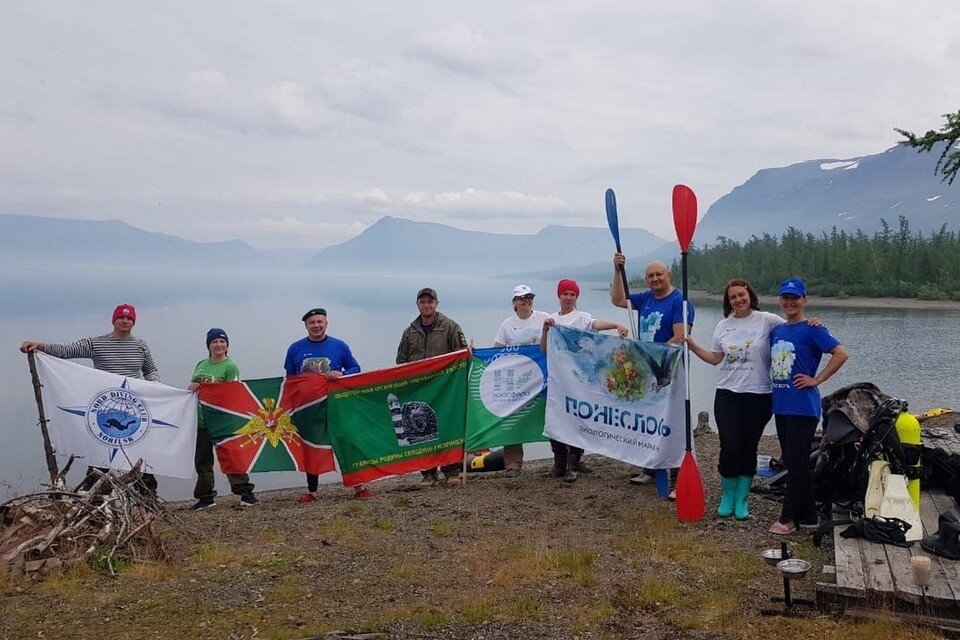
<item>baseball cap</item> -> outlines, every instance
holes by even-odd
[[[533,296],[535,295],[532,289],[528,285],[520,284],[514,287],[511,300],[512,299],[525,296]]]
[[[778,295],[791,295],[801,297],[806,297],[806,292],[804,280],[793,278],[782,281]]]
[[[421,297],[428,296],[436,300],[438,300],[438,296],[436,292],[433,288],[428,287],[424,287],[418,291],[416,298],[418,301]]]

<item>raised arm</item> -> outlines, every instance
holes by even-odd
[[[686,342],[691,352],[708,364],[715,365],[719,364],[723,358],[723,353],[714,351],[707,349],[700,345],[688,334]]]
[[[593,330],[599,331],[615,329],[621,338],[626,338],[629,334],[629,330],[624,326],[610,321],[595,319],[592,325]]]
[[[621,273],[621,267],[625,265],[625,256],[621,253],[615,253],[613,261],[614,267],[614,275],[610,290],[610,296],[611,304],[618,307],[624,308],[628,308],[628,302],[624,290],[624,285]]]

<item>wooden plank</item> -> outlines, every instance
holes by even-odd
[[[943,558],[922,551],[922,547],[917,550],[932,558],[931,573],[933,579],[945,581],[951,592],[954,603],[960,602],[960,561]],[[937,508],[938,514],[953,510],[953,499],[939,491],[931,491],[925,493],[933,507]]]
[[[925,593],[924,588],[915,584],[913,580],[913,571],[910,563],[911,549],[892,545],[877,545],[883,547],[887,560],[894,587],[896,598],[915,604],[922,602],[925,595],[931,593],[929,587]],[[946,589],[948,599],[952,597],[952,592]]]
[[[877,544],[858,538],[863,565],[864,581],[867,590],[877,596],[888,599],[895,594],[895,587],[889,563],[882,544]]]
[[[840,532],[846,526],[836,526],[833,531],[833,535],[835,559],[834,564],[836,568],[836,586],[840,592],[852,594],[865,594],[864,574],[859,545],[856,539],[841,538]]]

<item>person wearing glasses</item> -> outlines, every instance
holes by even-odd
[[[539,344],[544,324],[549,317],[547,313],[533,309],[533,304],[535,293],[527,284],[518,284],[513,290],[511,298],[514,314],[503,321],[498,330],[494,340],[495,347],[531,345]],[[523,444],[509,445],[503,447],[506,477],[516,477],[520,475],[523,461]]]

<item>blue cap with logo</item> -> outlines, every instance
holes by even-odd
[[[806,297],[806,290],[804,281],[796,278],[793,278],[782,281],[778,295],[790,295],[800,297]]]

